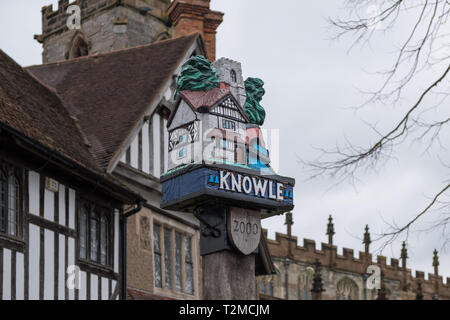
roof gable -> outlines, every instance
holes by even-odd
[[[193,91],[187,90],[179,92],[179,97],[177,101],[176,106],[170,117],[168,123],[169,127],[176,113],[180,104],[181,100],[183,100],[190,106],[193,111],[197,112],[201,112],[204,110],[211,112],[213,108],[218,106],[222,103],[230,99],[234,104],[242,117],[244,122],[248,122],[249,120],[245,112],[237,100],[231,92],[228,84],[222,82],[219,87],[206,91]]]
[[[99,166],[103,168],[108,168],[124,147],[125,142],[139,125],[153,103],[157,103],[167,82],[171,80],[174,73],[182,63],[186,54],[197,42],[199,38],[198,34],[187,36],[129,49],[121,50],[110,53],[84,57],[68,61],[29,67],[28,70],[42,81],[55,89],[61,97],[70,113],[78,118],[80,126],[91,144]]]
[[[98,170],[94,157],[90,152],[82,135],[75,121],[66,110],[58,96],[48,88],[34,78],[0,49],[0,121],[15,130],[49,148],[87,168]]]

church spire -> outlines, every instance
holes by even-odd
[[[328,219],[327,230],[326,235],[328,235],[328,242],[331,246],[333,243],[333,235],[335,234],[333,220],[332,216],[330,215]]]

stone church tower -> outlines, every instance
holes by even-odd
[[[52,5],[42,7],[42,34],[35,35],[35,39],[43,45],[43,63],[59,61],[76,58],[82,56],[109,52],[126,48],[149,44],[162,40],[197,32],[201,32],[209,59],[215,61],[215,40],[216,30],[222,21],[223,14],[210,10],[210,0],[75,0],[69,4],[69,0],[59,0],[58,7],[54,12]],[[71,30],[67,26],[67,22],[72,13],[67,12],[70,5],[78,5],[81,10],[81,29]]]

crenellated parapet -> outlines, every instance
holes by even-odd
[[[95,0],[76,0],[71,2],[68,0],[60,0],[58,3],[58,7],[54,10],[53,5],[45,6],[41,9],[42,15],[42,35],[37,36],[36,39],[41,42],[51,35],[62,31],[67,30],[67,20],[69,16],[67,12],[68,6],[76,5],[80,6],[81,12],[81,17],[82,21],[97,13],[115,6],[126,6],[136,10],[143,15],[151,15],[168,23],[167,9],[170,4],[170,0]]]
[[[430,272],[425,280],[425,273],[421,271],[416,271],[413,277],[411,269],[401,266],[398,258],[391,258],[388,263],[387,257],[380,255],[373,257],[371,253],[363,252],[359,251],[358,257],[355,257],[354,250],[347,248],[342,248],[342,254],[338,254],[338,247],[329,243],[321,243],[320,249],[318,249],[314,240],[303,239],[303,245],[298,245],[298,238],[281,233],[275,233],[275,240],[267,238],[267,230],[264,230],[264,234],[267,240],[269,250],[274,260],[281,260],[285,259],[288,253],[288,247],[291,246],[291,261],[312,266],[317,259],[325,269],[332,270],[335,272],[340,272],[354,274],[361,277],[366,272],[369,265],[376,265],[380,267],[383,272],[385,281],[395,282],[400,284],[400,294],[403,298],[412,299],[415,297],[419,281],[424,295],[425,299],[431,299],[433,295],[437,293],[439,298],[444,299],[450,299],[450,278],[447,276],[445,284],[442,276]]]

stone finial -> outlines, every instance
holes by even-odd
[[[365,230],[363,241],[363,244],[365,244],[365,253],[368,254],[369,252],[369,247],[371,243],[370,232],[369,234],[369,229],[368,225],[366,225]]]
[[[423,295],[422,284],[420,280],[418,281],[417,282],[416,299],[417,300],[423,300]]]
[[[406,261],[408,257],[407,251],[406,244],[404,241],[402,244],[401,255],[400,255],[402,262],[402,268],[406,268]]]
[[[328,219],[327,230],[326,235],[328,235],[328,242],[331,246],[333,243],[333,235],[335,234],[333,220],[332,216],[330,215]]]
[[[433,253],[433,261],[432,266],[434,267],[434,271],[435,275],[438,275],[439,274],[438,270],[439,262],[438,251],[435,249]]]
[[[321,300],[322,294],[325,290],[323,287],[323,284],[321,270],[321,264],[319,260],[320,259],[316,259],[314,263],[314,274],[311,292],[313,296],[313,300]]]
[[[292,226],[294,224],[293,220],[293,216],[292,212],[287,212],[285,216],[286,217],[285,221],[285,225],[290,226]]]
[[[293,220],[293,216],[292,212],[287,212],[286,215],[285,225],[287,226],[287,234],[290,239],[292,235],[292,225],[294,224]],[[289,241],[288,250],[288,257],[292,258],[292,243],[293,242]]]
[[[387,292],[386,287],[384,281],[384,272],[385,271],[381,270],[380,281],[380,288],[378,291],[376,300],[388,300],[387,297]]]

